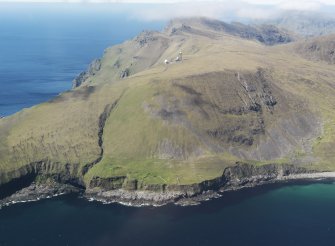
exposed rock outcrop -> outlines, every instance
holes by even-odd
[[[116,202],[125,203],[131,205],[163,205],[169,203],[174,203],[191,204],[195,201],[199,202],[210,197],[215,197],[217,192],[221,192],[227,190],[236,189],[285,180],[289,180],[291,175],[304,174],[313,174],[314,171],[299,166],[286,164],[282,165],[275,164],[271,164],[260,166],[256,166],[244,163],[238,163],[234,166],[226,168],[221,176],[211,180],[207,180],[200,183],[183,185],[177,184],[144,184],[136,180],[130,179],[124,176],[104,178],[100,177],[93,177],[88,187],[84,187],[82,182],[72,178],[71,173],[65,173],[57,175],[48,174],[43,172],[47,165],[43,163],[37,163],[29,166],[21,172],[19,176],[11,181],[11,185],[20,184],[25,186],[16,186],[12,193],[3,193],[0,201],[0,205],[11,204],[22,201],[32,201],[51,197],[57,195],[85,191],[84,196],[90,199],[99,200],[103,202]],[[4,190],[8,190],[8,184],[3,184],[0,188]],[[7,173],[7,178],[10,175],[19,175],[19,173]]]
[[[215,34],[223,33],[228,34],[246,39],[253,39],[258,41],[267,45],[273,45],[277,44],[288,43],[294,40],[294,36],[284,29],[281,29],[273,25],[246,25],[238,22],[228,23],[221,21],[213,19],[205,18],[180,18],[172,20],[165,30],[165,31],[171,35],[177,35],[183,33],[187,33],[211,37],[215,37]]]
[[[291,175],[313,173],[313,171],[302,167],[287,164],[283,165],[271,164],[260,166],[256,166],[244,163],[236,163],[236,166],[226,168],[222,176],[211,180],[207,180],[197,184],[181,185],[171,185],[163,184],[143,185],[139,182],[132,180],[137,185],[131,186],[127,185],[129,182],[126,177],[102,178],[96,177],[91,180],[90,187],[86,190],[85,197],[98,200],[105,202],[119,202],[131,205],[162,205],[169,203],[193,204],[194,201],[199,201],[211,197],[215,197],[215,192],[238,189],[245,187],[251,187],[263,184],[285,180],[289,180]]]
[[[73,186],[68,184],[64,184],[53,182],[52,180],[48,183],[40,184],[35,182],[31,183],[28,187],[26,187],[3,199],[0,198],[0,208],[3,206],[8,206],[17,203],[37,201],[43,199],[45,199],[66,194],[75,193],[81,193],[82,189]]]
[[[101,68],[101,60],[99,59],[94,59],[89,65],[86,71],[81,72],[73,81],[72,83],[72,87],[74,88],[78,87],[86,82],[89,78],[91,76],[95,75]]]
[[[296,52],[302,56],[310,60],[317,61],[323,61],[329,64],[335,64],[335,34],[331,34],[333,35],[324,36],[316,38],[302,42],[297,43],[294,48],[295,48]]]
[[[130,74],[130,70],[131,69],[127,68],[126,69],[121,71],[120,76],[121,79],[128,77]]]

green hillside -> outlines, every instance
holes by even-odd
[[[267,164],[289,164],[315,171],[335,171],[335,157],[333,150],[335,146],[335,74],[334,65],[309,59],[296,50],[296,43],[269,46],[252,36],[247,37],[217,27],[217,22],[208,19],[185,19],[172,22],[163,32],[144,32],[134,39],[107,49],[95,70],[87,73],[77,87],[49,101],[0,120],[0,185],[33,172],[39,177],[52,177],[60,182],[77,182],[88,188],[96,186],[92,181],[98,178],[110,180],[112,188],[126,188],[136,181],[139,188],[157,184],[181,185],[198,183],[220,177],[226,168],[242,162],[257,166]],[[179,51],[183,51],[183,62],[173,62]],[[166,58],[171,64],[163,64]],[[210,21],[216,25],[211,29]]]

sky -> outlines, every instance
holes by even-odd
[[[31,5],[35,4],[54,3],[65,5],[80,5],[85,6],[89,5],[94,6],[100,5],[105,7],[109,5],[106,10],[117,13],[126,13],[128,17],[142,20],[153,21],[166,20],[177,17],[184,17],[201,16],[229,20],[265,19],[277,16],[283,12],[293,10],[320,13],[327,13],[335,16],[335,0],[184,0],[180,1],[176,0],[0,0],[0,11],[3,4]]]

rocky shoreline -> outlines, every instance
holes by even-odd
[[[52,181],[45,183],[39,183],[33,182],[28,187],[24,188],[5,198],[0,201],[0,207],[7,206],[17,203],[37,201],[65,194],[75,193],[79,196],[91,201],[98,201],[106,204],[113,203],[118,203],[129,206],[161,206],[172,203],[178,205],[185,206],[196,205],[201,202],[222,196],[224,192],[238,190],[245,188],[249,188],[267,184],[293,182],[297,180],[304,180],[310,182],[321,180],[335,180],[335,172],[317,172],[308,170],[291,165],[277,165],[271,164],[258,167],[247,164],[238,164],[237,166],[231,167],[226,169],[221,177],[203,182],[198,184],[184,185],[159,185],[147,187],[143,187],[140,189],[127,189],[123,188],[107,189],[103,187],[99,187],[79,188],[69,184],[64,184]]]
[[[143,206],[161,206],[172,203],[177,205],[186,206],[197,205],[204,201],[220,197],[227,191],[235,191],[247,188],[251,188],[263,185],[278,183],[290,183],[296,181],[316,182],[318,181],[335,180],[335,172],[320,172],[318,173],[311,173],[295,174],[278,177],[274,179],[264,179],[264,177],[257,176],[253,177],[247,182],[240,180],[242,182],[227,184],[217,190],[208,190],[197,193],[186,193],[174,191],[168,192],[137,191],[132,191],[120,189],[116,190],[106,191],[101,190],[97,192],[91,191],[85,192],[83,196],[90,201],[98,201],[105,204],[118,203],[125,205],[138,207]]]
[[[54,183],[50,184],[42,184],[32,183],[31,185],[18,191],[11,195],[1,200],[0,201],[0,209],[3,207],[8,206],[19,203],[32,202],[59,196],[72,193],[78,193],[82,192],[82,190],[71,185],[65,184]]]

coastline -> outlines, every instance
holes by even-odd
[[[59,196],[74,193],[81,193],[80,189],[77,188],[70,185],[53,183],[51,184],[37,184],[33,182],[33,183],[28,186],[1,200],[0,201],[0,208],[13,205],[19,203],[33,202],[41,200],[48,199]]]
[[[244,183],[224,186],[216,190],[209,190],[196,194],[187,194],[180,192],[166,192],[136,191],[123,190],[121,189],[110,191],[102,191],[98,192],[84,193],[83,197],[90,201],[97,201],[106,204],[117,203],[128,206],[140,207],[145,206],[152,206],[157,207],[166,205],[172,203],[176,205],[187,206],[197,205],[202,202],[221,197],[226,192],[233,191],[237,191],[242,189],[277,183],[294,183],[294,181],[319,182],[320,181],[335,180],[335,172],[317,172],[313,173],[307,173],[293,174],[285,176],[278,176],[276,179],[264,180],[264,177],[258,176],[251,177],[250,182]]]
[[[230,180],[216,189],[211,189],[199,191],[161,191],[160,192],[147,190],[127,190],[123,189],[107,190],[81,189],[68,184],[53,183],[43,184],[37,184],[33,182],[31,185],[16,192],[10,196],[0,200],[0,208],[20,203],[32,202],[68,194],[78,194],[78,198],[86,199],[90,202],[96,201],[105,204],[118,203],[127,206],[138,207],[149,206],[158,207],[170,204],[174,204],[180,206],[194,206],[206,201],[224,196],[224,192],[231,192],[243,189],[272,184],[289,184],[295,181],[317,182],[328,181],[335,181],[335,172],[310,172],[306,173],[296,173],[285,175],[280,175],[270,178],[263,175],[258,175]]]

